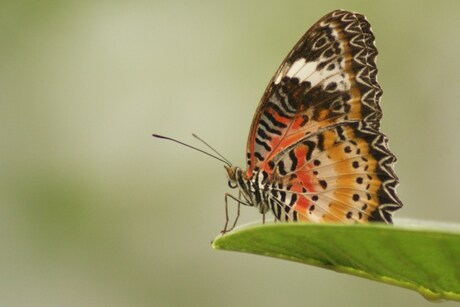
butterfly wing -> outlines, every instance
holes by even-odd
[[[373,221],[384,221],[391,224],[391,213],[402,205],[395,193],[396,177],[392,170],[392,166],[396,159],[388,149],[386,137],[382,134],[365,128],[363,121],[337,124],[320,130],[287,148],[273,159],[274,187],[271,192],[270,199],[270,205],[277,218],[284,221],[295,220],[303,220],[321,222],[336,222],[351,223]]]
[[[391,213],[402,205],[394,191],[398,181],[393,169],[395,158],[388,149],[386,137],[378,131],[382,114],[379,104],[382,91],[376,80],[377,70],[375,63],[377,52],[374,43],[374,37],[369,24],[363,15],[344,11],[334,11],[321,19],[308,30],[283,62],[271,81],[260,102],[251,126],[247,147],[247,176],[251,177],[254,171],[265,170],[277,186],[270,201],[276,215],[285,220],[295,219],[317,221],[358,221],[377,220],[391,222]]]

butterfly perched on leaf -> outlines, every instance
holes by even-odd
[[[226,169],[230,187],[240,190],[240,198],[232,197],[240,203],[258,208],[263,215],[272,210],[276,220],[285,222],[292,221],[358,223],[373,221],[392,223],[392,213],[403,205],[394,191],[399,181],[392,168],[397,158],[389,151],[387,137],[379,131],[382,112],[379,102],[383,92],[377,82],[377,68],[375,62],[377,51],[370,25],[363,15],[338,9],[326,15],[313,25],[293,48],[272,78],[256,110],[249,133],[247,144],[247,156],[246,171],[227,162]]]

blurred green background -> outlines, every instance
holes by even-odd
[[[284,57],[305,31],[320,17],[337,8],[357,11],[367,16],[377,37],[379,77],[384,93],[382,104],[384,111],[382,129],[390,137],[390,146],[399,159],[396,169],[401,181],[399,194],[405,205],[396,216],[443,221],[460,222],[459,99],[460,1],[303,1],[3,1],[0,5],[0,153],[0,306],[13,306],[292,306],[428,306],[432,305],[414,292],[316,268],[257,256],[214,251],[209,244],[224,224],[223,194],[229,190],[221,163],[180,146],[151,138],[151,132],[160,133],[193,143],[192,132],[197,133],[217,148],[236,165],[244,166],[246,137],[255,108],[269,80]],[[260,221],[260,216],[253,208],[243,208],[241,222]]]

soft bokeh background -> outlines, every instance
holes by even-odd
[[[228,189],[221,163],[180,146],[151,138],[151,132],[161,133],[193,143],[192,132],[199,134],[237,165],[243,166],[247,133],[256,106],[270,78],[292,46],[315,21],[333,9],[341,8],[365,13],[373,26],[379,50],[379,80],[384,90],[382,105],[384,110],[383,131],[389,136],[391,148],[398,157],[397,172],[401,180],[399,195],[406,205],[397,216],[443,221],[460,222],[460,152],[459,131],[460,5],[457,1],[315,1],[30,1],[1,1],[0,8],[0,153],[0,306],[281,306],[428,306],[432,305],[414,292],[312,267],[251,255],[214,251],[209,244],[224,224],[223,195]],[[242,222],[260,220],[257,210],[244,207]]]

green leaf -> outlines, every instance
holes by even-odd
[[[450,227],[446,224],[428,227],[424,225],[391,226],[374,224],[360,225],[296,223],[285,224],[273,224],[244,227],[218,237],[213,241],[213,248],[217,249],[253,253],[317,266],[417,291],[429,300],[460,300],[460,227],[456,226]]]

